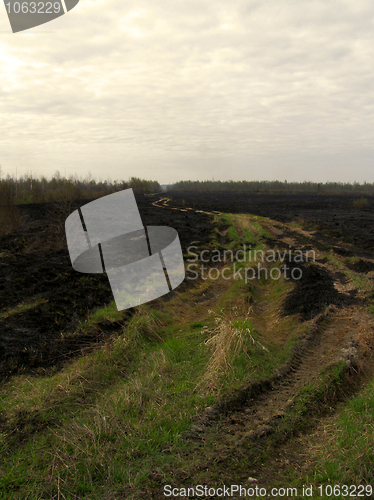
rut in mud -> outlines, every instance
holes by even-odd
[[[349,316],[333,306],[324,313],[318,316],[311,330],[305,338],[301,340],[291,361],[287,366],[281,368],[276,375],[269,380],[254,384],[245,389],[241,397],[217,407],[209,409],[206,416],[202,418],[201,423],[211,423],[214,413],[221,414],[230,414],[222,418],[228,434],[233,434],[233,438],[226,436],[228,444],[232,444],[233,440],[239,443],[244,439],[271,432],[271,422],[283,415],[284,410],[293,405],[293,399],[305,385],[315,379],[332,363],[344,359],[349,363],[354,360],[357,351],[357,347],[354,340],[354,328],[355,320],[353,310]]]

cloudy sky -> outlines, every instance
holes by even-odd
[[[183,179],[260,180],[374,182],[374,2],[370,0],[182,0],[80,0],[79,5],[65,15],[39,27],[13,34],[4,7],[0,5],[0,162],[3,173],[29,173],[50,176],[58,169],[63,174],[85,176],[90,172],[95,178],[126,179],[134,175],[167,183]]]

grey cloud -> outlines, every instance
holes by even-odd
[[[368,153],[360,154],[360,148],[371,148],[373,143],[374,61],[373,5],[365,1],[333,3],[314,1],[245,2],[239,1],[177,2],[168,0],[158,3],[143,1],[131,4],[115,1],[80,3],[74,10],[54,22],[55,34],[4,38],[0,56],[5,62],[0,68],[0,131],[7,164],[0,159],[4,169],[14,166],[18,157],[14,155],[21,140],[25,151],[34,152],[28,161],[30,168],[44,167],[53,160],[53,173],[59,162],[69,162],[66,153],[55,156],[68,145],[84,174],[89,170],[102,176],[99,165],[106,161],[105,173],[115,176],[123,157],[127,158],[135,170],[131,174],[147,176],[150,161],[159,166],[155,176],[165,181],[191,177],[208,178],[247,175],[244,165],[256,162],[263,167],[256,174],[272,175],[277,172],[275,165],[315,162],[315,168],[306,173],[316,179],[340,178],[331,151],[338,157],[339,149],[352,159],[355,153],[364,165],[351,173],[369,181],[371,173],[367,170]],[[290,178],[302,175],[290,166]]]

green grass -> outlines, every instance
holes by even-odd
[[[257,219],[266,220],[266,218],[254,217],[250,215],[243,215],[239,216],[236,214],[222,214],[217,217],[218,222],[219,221],[230,225],[227,230],[227,233],[230,239],[230,247],[247,244],[257,245],[260,243],[263,236],[268,237],[271,235],[261,226]],[[243,217],[247,224],[243,224]],[[250,228],[246,226],[250,224]]]
[[[95,311],[88,316],[87,321],[88,324],[93,324],[99,322],[103,320],[109,320],[112,322],[121,321],[126,313],[122,311],[118,311],[114,302],[111,302],[110,304],[102,308],[100,308]]]
[[[286,342],[282,348],[263,339],[252,323],[246,300],[254,292],[242,281],[235,281],[222,295],[216,310],[211,314],[200,315],[199,320],[182,319],[177,311],[195,295],[208,290],[212,283],[202,283],[201,287],[176,295],[161,308],[156,310],[146,305],[139,307],[137,313],[125,323],[113,304],[91,313],[79,328],[87,331],[100,321],[122,322],[124,330],[103,347],[70,363],[61,371],[51,376],[18,375],[1,387],[0,412],[4,423],[0,441],[1,456],[0,469],[0,498],[77,498],[101,499],[115,490],[119,495],[122,490],[126,498],[140,498],[153,484],[149,476],[157,471],[164,485],[173,481],[176,460],[183,469],[185,459],[163,451],[168,449],[189,450],[192,445],[184,436],[196,415],[228,393],[256,379],[268,376],[290,355],[290,349]],[[215,319],[219,316],[229,339],[234,332],[241,339],[237,349],[226,348],[220,353],[209,340],[217,334]]]
[[[227,234],[230,240],[230,242],[229,246],[235,246],[235,244],[240,244],[242,243],[242,239],[239,234],[233,222],[233,216],[230,214],[221,214],[216,218],[222,223],[230,224],[227,230]]]
[[[244,232],[246,241],[251,244],[257,243],[256,242],[256,237],[251,229],[247,228],[244,228]]]
[[[372,484],[374,472],[374,429],[373,425],[374,411],[374,380],[371,380],[362,393],[350,399],[344,408],[339,413],[332,429],[331,427],[324,447],[324,457],[310,473],[310,478],[314,478],[315,483],[325,484],[329,482],[333,484],[360,484],[365,485]]]
[[[350,398],[324,428],[324,437],[316,444],[312,442],[314,449],[313,454],[315,458],[307,469],[303,470],[292,467],[282,473],[282,477],[274,484],[278,486],[291,485],[299,489],[305,484],[313,485],[313,494],[310,498],[334,498],[342,500],[348,498],[357,498],[354,492],[350,487],[361,485],[362,491],[360,497],[373,498],[369,485],[373,486],[374,462],[374,452],[373,448],[374,436],[373,422],[374,412],[374,380],[372,379],[361,393]],[[291,408],[280,422],[271,438],[274,442],[281,439],[283,435],[307,428],[310,423],[310,412],[312,408],[334,398],[337,390],[346,390],[345,376],[347,368],[344,362],[339,362],[326,371],[318,380],[312,382],[305,386]],[[325,485],[340,485],[335,495],[326,494]],[[348,485],[348,495],[343,493],[342,485]],[[320,489],[322,485],[322,497]]]
[[[117,323],[121,328],[105,345],[68,363],[61,371],[48,376],[20,374],[2,385],[0,392],[0,499],[38,499],[47,498],[105,500],[115,498],[137,499],[149,498],[165,484],[175,484],[184,470],[190,470],[195,443],[185,436],[198,414],[253,381],[269,377],[291,358],[297,340],[307,327],[292,317],[283,318],[278,314],[281,303],[291,284],[281,279],[249,283],[239,280],[228,283],[204,281],[183,292],[177,292],[164,304],[140,306],[131,318],[125,311],[118,312],[114,303],[90,313],[71,335],[88,332],[101,322]],[[282,486],[289,482],[306,484],[316,478],[322,483],[330,473],[335,482],[366,480],[372,473],[372,420],[374,403],[374,382],[362,397],[350,403],[331,437],[331,447],[341,463],[351,464],[348,471],[333,465],[334,460],[326,460],[314,471],[284,478]],[[308,411],[333,393],[344,373],[345,365],[339,364],[318,381],[309,383],[295,400],[295,404],[278,426],[273,438],[307,427],[309,420]],[[262,238],[267,234],[255,225],[255,231],[241,225],[236,217],[219,216],[230,225],[228,233],[236,246],[248,242],[248,236],[253,235],[255,248],[264,249]],[[271,447],[257,450],[255,446],[240,466],[249,470],[255,460],[264,462],[272,457]],[[266,311],[261,323],[251,311],[253,301],[261,301]],[[201,297],[210,294],[215,300],[211,311],[199,305]],[[253,264],[248,253],[245,260],[237,265],[245,268]],[[207,441],[203,446],[213,454],[215,444]],[[364,465],[360,465],[360,457],[365,457]]]
[[[264,374],[265,358],[270,354],[246,336],[243,349],[231,356],[223,374],[222,383],[213,391],[205,391],[204,377],[212,352],[205,342],[209,337],[209,328],[201,328],[202,322],[194,322],[181,328],[177,318],[164,328],[147,307],[143,307],[129,322],[123,334],[112,340],[109,345],[72,363],[61,372],[51,377],[18,376],[3,387],[0,405],[0,409],[7,422],[7,430],[1,437],[1,461],[0,498],[35,498],[62,493],[65,497],[102,498],[109,483],[119,487],[131,478],[135,490],[146,486],[150,470],[172,465],[173,457],[163,455],[162,450],[171,446],[187,446],[181,434],[189,428],[195,414],[214,402],[220,394],[248,380],[250,362],[257,377]],[[252,327],[249,319],[235,319],[235,328],[243,332]],[[213,322],[208,317],[205,326]],[[17,434],[21,426],[25,431]]]
[[[270,234],[263,228],[259,222],[253,222],[253,224],[258,233],[259,236],[261,237],[265,236],[266,237],[270,237]]]
[[[268,220],[267,218],[248,215],[226,214],[221,214],[218,219],[231,225],[230,226],[227,231],[231,241],[237,244],[254,244],[256,245],[260,243],[263,237],[270,237],[270,234],[262,226],[259,220]],[[245,223],[242,222],[244,218]]]
[[[13,308],[0,312],[0,320],[6,319],[15,315],[20,314],[26,311],[34,308],[41,304],[46,303],[47,299],[37,298],[32,302],[19,304]]]

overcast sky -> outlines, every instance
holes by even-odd
[[[80,0],[79,5],[65,15],[44,25],[16,34],[12,33],[4,6],[0,5],[0,163],[4,173],[22,174],[29,172],[51,176],[58,168],[62,174],[86,176],[90,172],[96,178],[126,179],[137,176],[168,183],[184,179],[261,180],[374,182],[374,2],[370,0],[213,0],[136,0]]]

